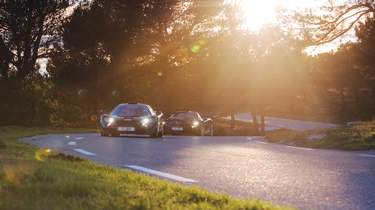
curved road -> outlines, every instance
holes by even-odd
[[[91,159],[95,161],[123,168],[131,168],[172,180],[201,186],[212,191],[227,193],[234,196],[244,198],[257,198],[270,201],[279,204],[305,209],[350,209],[375,210],[375,152],[349,152],[307,149],[270,144],[257,137],[202,137],[168,136],[158,140],[146,138],[116,137],[101,137],[97,134],[90,133],[88,134],[54,135],[47,135],[23,139],[25,141],[41,147],[53,148],[59,151]]]

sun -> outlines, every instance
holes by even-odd
[[[245,0],[241,0],[240,7],[239,6],[240,11],[243,15],[244,23],[244,27],[251,30],[258,31],[265,25],[276,21],[276,12],[277,6],[278,6],[276,1],[269,1],[263,0],[257,1]]]
[[[259,31],[264,25],[277,23],[278,19],[278,9],[282,8],[290,10],[296,10],[308,8],[312,8],[324,5],[328,0],[305,0],[301,1],[291,0],[227,0],[224,2],[231,4],[235,4],[238,8],[240,15],[244,21],[243,25],[246,29],[255,31]]]

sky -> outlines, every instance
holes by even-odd
[[[328,1],[326,0],[226,0],[225,3],[232,3],[237,2],[240,6],[240,10],[239,12],[243,14],[245,21],[244,26],[249,30],[255,31],[259,31],[264,25],[269,24],[277,24],[278,20],[277,15],[277,10],[281,8],[290,10],[295,11],[299,11],[311,8],[311,9],[315,9],[318,11],[321,6],[327,5]],[[306,52],[311,55],[315,55],[324,52],[334,51],[339,45],[345,42],[355,40],[354,33],[354,29],[349,35],[342,39],[339,39],[333,42],[318,46],[313,46],[306,49]],[[348,0],[335,0],[332,2],[336,5],[341,5]]]
[[[236,1],[240,3],[242,12],[245,15],[246,23],[250,29],[255,30],[259,30],[264,24],[277,22],[277,12],[278,8],[284,8],[290,10],[302,10],[308,8],[316,8],[325,4],[327,0],[228,0],[231,1]]]

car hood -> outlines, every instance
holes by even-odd
[[[172,125],[177,125],[190,124],[194,121],[193,120],[189,120],[173,119],[168,119],[167,118],[166,123]]]

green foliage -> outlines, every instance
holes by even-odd
[[[0,78],[5,79],[15,77],[22,79],[37,74],[36,63],[37,59],[41,57],[40,49],[43,49],[43,54],[46,58],[49,52],[54,50],[49,46],[56,43],[59,39],[62,31],[62,24],[65,20],[66,13],[66,9],[71,1],[65,0],[34,1],[20,0],[8,0],[1,2],[0,19]]]
[[[46,158],[36,160],[35,155],[40,150],[17,141],[20,137],[60,131],[54,130],[11,127],[2,127],[0,133],[0,137],[10,145],[5,150],[1,151],[0,160],[0,194],[1,198],[0,209],[118,209],[132,210],[137,209],[182,209],[228,209],[259,210],[284,209],[288,208],[273,205],[269,203],[257,200],[239,200],[225,195],[208,192],[200,188],[171,183],[139,174],[126,170],[115,169],[74,158],[70,156],[52,153],[46,154]],[[73,132],[73,130],[67,130],[64,132]]]
[[[0,139],[0,149],[2,149],[6,147],[5,143]]]

